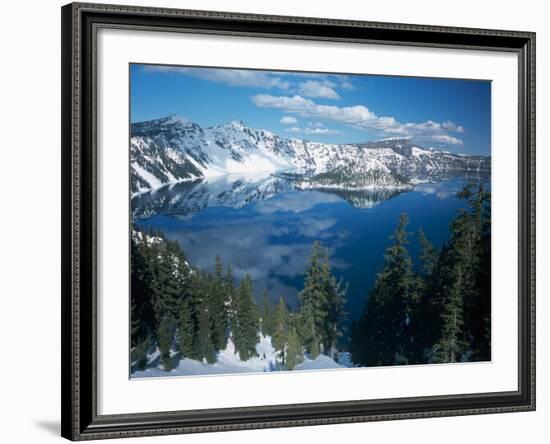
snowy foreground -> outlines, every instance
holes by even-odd
[[[186,358],[180,360],[179,365],[169,372],[164,371],[160,363],[158,350],[150,355],[148,361],[151,367],[141,371],[135,371],[130,377],[135,378],[202,375],[239,373],[256,373],[286,370],[279,365],[274,348],[271,343],[271,337],[262,335],[256,347],[258,356],[242,362],[235,350],[233,342],[229,339],[226,349],[219,352],[217,362],[212,364]],[[295,367],[292,371],[303,370],[310,370],[333,369],[351,367],[348,353],[340,353],[339,358],[340,364],[329,357],[321,354],[315,360],[309,359],[305,355],[303,362]]]

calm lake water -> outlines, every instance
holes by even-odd
[[[410,221],[408,230],[412,233],[410,247],[414,258],[418,253],[416,234],[421,226],[433,245],[440,247],[448,236],[450,222],[464,203],[455,196],[467,179],[456,179],[422,184],[402,192],[357,192],[303,191],[295,189],[291,181],[270,176],[264,177],[227,176],[215,180],[180,184],[136,197],[131,201],[135,222],[142,230],[159,229],[170,239],[179,241],[191,264],[205,270],[213,270],[215,256],[219,255],[225,265],[231,264],[235,278],[239,279],[250,273],[255,283],[255,293],[259,300],[264,288],[268,289],[272,301],[277,301],[282,295],[294,307],[297,302],[297,295],[303,285],[303,273],[314,241],[319,240],[330,250],[330,262],[335,275],[349,283],[347,306],[350,320],[359,316],[369,291],[383,264],[383,252],[392,242],[390,237],[396,226],[401,213],[406,212]]]

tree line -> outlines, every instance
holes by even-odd
[[[345,295],[348,287],[332,275],[328,251],[318,242],[314,243],[304,277],[304,288],[299,294],[298,308],[292,311],[283,297],[274,305],[265,289],[261,304],[256,303],[253,294],[253,281],[249,274],[237,283],[229,264],[225,269],[219,256],[215,258],[214,271],[209,273],[190,266],[179,243],[166,239],[161,232],[144,233],[133,227],[131,246],[131,354],[133,369],[146,369],[150,352],[158,348],[162,365],[166,371],[172,370],[183,356],[211,364],[217,361],[217,352],[226,349],[230,337],[240,359],[245,361],[258,355],[256,347],[260,340],[260,335],[269,336],[276,352],[280,368],[290,370],[303,361],[305,352],[314,360],[321,352],[335,358],[337,343],[343,332]]]
[[[444,363],[489,360],[491,355],[490,344],[491,284],[491,256],[490,193],[484,189],[483,184],[476,185],[469,183],[456,195],[466,202],[466,208],[460,210],[451,223],[449,238],[439,250],[430,243],[421,229],[418,234],[420,252],[416,267],[409,251],[410,234],[407,230],[408,218],[406,214],[401,215],[396,229],[392,237],[393,243],[385,252],[383,269],[377,275],[374,286],[369,293],[364,310],[358,321],[352,323],[349,348],[354,365],[368,366],[401,364]]]

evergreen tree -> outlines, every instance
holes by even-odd
[[[238,352],[241,360],[245,361],[252,357],[257,356],[256,346],[259,342],[259,315],[257,307],[253,301],[252,286],[252,281],[249,274],[241,282],[238,290],[236,293],[236,298],[233,310],[235,316],[234,329],[233,333],[236,351]]]
[[[157,247],[152,250],[158,253],[154,261],[154,270],[155,278],[153,282],[153,297],[156,314],[159,320],[167,316],[173,319],[176,318],[179,312],[181,299],[180,295],[181,279],[177,272],[181,271],[182,265],[178,260],[185,260],[183,254],[176,243],[164,241]]]
[[[353,320],[350,327],[349,342],[348,349],[351,356],[351,360],[355,364],[367,363],[367,357],[365,353],[366,330],[365,319],[365,311],[363,311],[360,318],[357,320]]]
[[[232,268],[228,264],[226,273],[223,280],[223,286],[226,297],[226,312],[229,331],[228,335],[233,336],[233,343],[234,341],[234,333],[237,327],[237,323],[236,314],[235,308],[238,302],[237,297],[234,281],[232,273]]]
[[[473,192],[468,200],[468,204],[474,221],[474,241],[476,245],[475,252],[478,258],[474,272],[476,292],[470,294],[465,299],[465,328],[469,335],[471,359],[478,360],[491,360],[490,337],[491,324],[490,320],[491,306],[491,199],[490,192],[486,191],[482,181],[475,190],[475,184],[468,185]]]
[[[392,237],[394,243],[386,249],[384,257],[384,267],[377,277],[374,286],[369,295],[364,316],[360,321],[358,330],[363,336],[363,343],[364,353],[353,357],[353,362],[368,365],[384,365],[402,363],[407,363],[414,357],[414,345],[410,327],[412,322],[413,311],[418,301],[418,281],[412,269],[412,260],[407,248],[408,242],[408,233],[406,229],[408,218],[406,214],[401,214],[397,228]],[[361,339],[355,338],[354,348]]]
[[[434,347],[433,361],[438,362],[454,362],[471,358],[464,355],[468,352],[478,360],[490,358],[490,343],[487,333],[489,327],[490,299],[490,214],[489,203],[490,195],[484,189],[483,184],[479,185],[477,191],[474,184],[468,184],[457,195],[467,202],[467,208],[460,211],[451,224],[451,235],[448,247],[444,250],[441,262],[446,264],[445,272],[440,286],[449,290],[444,295],[444,307],[442,315],[443,326],[440,339]]]
[[[273,315],[272,311],[273,311],[269,298],[268,290],[264,289],[262,300],[261,312],[260,316],[261,320],[261,330],[264,336],[273,336]]]
[[[210,328],[211,324],[207,302],[203,300],[199,306],[198,321],[194,345],[195,355],[197,359],[204,360],[209,364],[216,362],[216,351],[213,343],[211,339],[211,330]]]
[[[312,359],[316,359],[321,352],[320,336],[318,333],[318,327],[315,321],[315,313],[312,306],[308,304],[301,309],[300,314],[302,321],[301,321],[299,330],[306,349]]]
[[[339,340],[343,335],[343,326],[346,315],[345,309],[346,295],[348,287],[344,285],[342,280],[336,282],[336,277],[332,276],[330,277],[327,296],[327,308],[325,332],[325,340],[324,349],[332,359],[335,359],[336,348]]]
[[[179,322],[178,333],[178,340],[181,353],[185,357],[194,357],[194,344],[197,321],[195,317],[195,309],[191,295],[189,295],[182,304],[178,321]]]
[[[302,344],[299,336],[294,325],[289,329],[288,335],[286,351],[287,358],[286,359],[286,365],[287,369],[292,370],[299,364],[303,361],[303,353]]]
[[[451,363],[459,361],[468,344],[464,341],[463,328],[464,323],[463,319],[464,303],[462,291],[464,275],[461,267],[459,264],[455,270],[456,272],[455,282],[450,291],[449,296],[442,315],[443,323],[442,335],[440,339],[433,349],[433,362],[438,362]]]
[[[211,324],[212,341],[216,350],[222,350],[226,348],[229,332],[229,325],[227,307],[226,291],[222,274],[223,270],[222,262],[220,257],[216,255],[215,264],[215,270],[213,276],[210,276],[211,285],[209,299],[209,309]]]
[[[326,249],[322,247],[321,242],[317,241],[314,244],[307,268],[305,272],[304,289],[300,292],[299,296],[301,308],[300,312],[302,320],[302,325],[301,332],[307,351],[314,360],[321,351],[322,344],[326,342],[327,334],[326,336],[328,295],[330,284],[330,267],[328,264],[328,253]]]
[[[212,362],[212,356],[215,356],[215,348],[212,339],[212,324],[210,319],[209,306],[209,302],[210,278],[204,273],[196,270],[190,275],[188,292],[189,296],[182,308],[180,322],[181,336],[185,333],[192,334],[192,345],[190,351],[189,357],[201,361],[205,358],[207,362]],[[189,307],[189,318],[193,327],[184,328],[183,323],[185,320],[187,307]],[[189,346],[191,342],[189,336],[186,336],[186,340],[184,344],[180,343],[180,351],[183,347],[189,350]]]
[[[418,233],[418,238],[420,246],[420,255],[419,257],[421,266],[420,267],[420,274],[423,276],[428,276],[432,274],[437,263],[438,258],[437,251],[433,246],[426,236],[422,228],[421,227]]]
[[[175,326],[174,319],[166,316],[160,320],[157,336],[159,345],[160,357],[164,370],[168,372],[173,369],[173,361],[171,353],[173,342]]]
[[[289,325],[289,313],[284,298],[281,297],[276,307],[274,315],[273,326],[272,344],[278,355],[281,360],[282,365],[285,366],[286,356],[286,350],[288,341]]]
[[[146,368],[148,361],[147,353],[150,346],[150,342],[148,338],[138,343],[135,347],[132,348],[131,353],[131,359],[135,363],[131,366],[137,370],[143,370]]]
[[[157,329],[154,335],[157,339],[164,367],[168,372],[172,367],[172,361],[170,349],[172,347],[174,340],[176,320],[179,315],[181,300],[181,278],[178,274],[181,265],[177,261],[182,257],[177,255],[179,247],[174,243],[169,242],[162,239],[160,233],[157,233],[156,239],[161,240],[157,242],[153,242],[145,241],[148,245],[150,242],[153,277],[151,285],[151,298],[154,309]]]
[[[145,247],[142,239],[144,235],[134,229],[131,241],[131,336],[131,351],[132,359],[138,369],[144,369],[147,363],[147,353],[151,344],[151,335],[156,331],[155,316],[151,298],[151,284],[153,277],[149,256],[149,249]]]
[[[418,303],[413,312],[412,318],[416,321],[411,324],[411,334],[414,339],[416,345],[410,356],[409,362],[414,363],[424,363],[432,360],[430,358],[434,341],[439,337],[442,326],[442,320],[441,315],[443,307],[441,291],[442,287],[439,286],[442,269],[439,259],[440,254],[433,246],[421,228],[418,234],[418,240],[420,245],[418,287],[419,299]]]

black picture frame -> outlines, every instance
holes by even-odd
[[[62,79],[62,277],[62,436],[71,440],[78,440],[293,426],[524,411],[535,410],[535,33],[526,32],[294,17],[78,3],[62,6]],[[108,415],[97,415],[96,344],[96,176],[96,97],[95,70],[96,32],[100,27],[201,33],[362,43],[512,52],[517,55],[519,70],[519,132],[518,143],[519,175],[519,256],[518,391],[504,392],[303,404]]]

